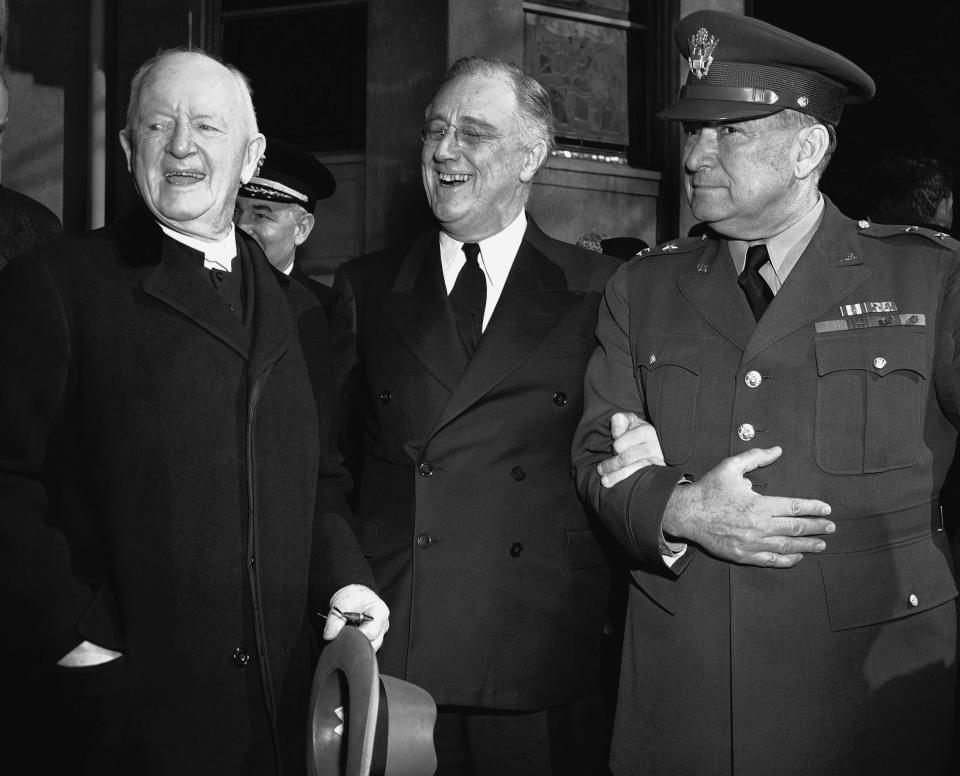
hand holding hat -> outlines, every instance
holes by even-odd
[[[389,626],[389,609],[386,603],[371,589],[363,585],[351,584],[340,589],[331,598],[330,603],[331,609],[327,615],[323,635],[324,639],[331,640],[335,638],[347,623],[357,624],[358,628],[368,639],[375,650],[379,650]]]

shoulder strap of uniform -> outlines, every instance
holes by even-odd
[[[952,251],[960,250],[960,240],[953,237],[947,232],[921,226],[907,225],[875,224],[867,220],[860,220],[857,224],[858,232],[862,235],[870,237],[883,239],[908,235],[921,236]]]
[[[678,238],[664,242],[652,247],[641,250],[632,260],[637,260],[651,256],[688,253],[699,248],[703,247],[704,243],[707,238],[705,234],[700,236],[684,237]]]

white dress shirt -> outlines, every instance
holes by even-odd
[[[518,217],[500,232],[479,242],[480,252],[478,262],[486,280],[486,301],[482,325],[484,331],[502,292],[505,283],[524,236],[527,223],[525,213],[522,209]],[[441,231],[439,236],[440,254],[445,285],[448,295],[453,288],[460,270],[466,264],[466,258],[462,250],[463,243]]]

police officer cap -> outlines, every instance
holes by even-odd
[[[808,114],[835,126],[839,121],[844,104],[866,102],[875,94],[875,85],[870,76],[852,62],[832,51],[755,18],[717,11],[704,10],[693,13],[679,20],[674,36],[678,47],[689,63],[689,73],[676,103],[658,114],[660,118],[694,121],[736,121],[762,117],[788,108]]]
[[[336,186],[334,178],[328,169],[312,155],[295,146],[275,138],[267,138],[265,157],[260,168],[247,184],[241,186],[239,196],[255,199],[301,205],[312,214],[316,200],[328,198],[334,193]]]

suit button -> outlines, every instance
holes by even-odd
[[[553,402],[556,406],[561,407],[567,405],[567,396],[563,391],[559,391],[554,394],[553,398]]]
[[[418,468],[419,474],[424,477],[431,477],[434,473],[434,468],[431,464],[427,463],[421,463]]]
[[[908,598],[908,602],[911,607],[917,607],[919,604],[919,598],[915,593],[911,593]]]
[[[759,372],[752,370],[745,374],[744,381],[747,387],[754,388],[758,387],[762,381],[762,377]]]
[[[512,468],[510,473],[512,478],[516,481],[520,481],[525,480],[526,474],[522,467],[517,466]]]
[[[417,546],[422,549],[426,549],[432,545],[433,541],[432,537],[428,534],[424,533],[417,536],[415,541]]]
[[[509,553],[511,557],[516,558],[521,556],[524,550],[523,543],[515,542],[510,546]]]
[[[874,359],[873,364],[876,369],[881,370],[887,365],[887,361],[883,356],[878,356]]]
[[[236,665],[240,667],[245,667],[250,663],[252,658],[249,652],[242,647],[237,647],[232,654],[232,658]]]
[[[389,390],[385,390],[380,393],[379,397],[379,401],[383,404],[387,403],[391,400],[392,396],[391,392]]]
[[[739,426],[737,433],[738,436],[742,441],[747,442],[751,441],[755,435],[755,428],[750,424],[746,423]]]

